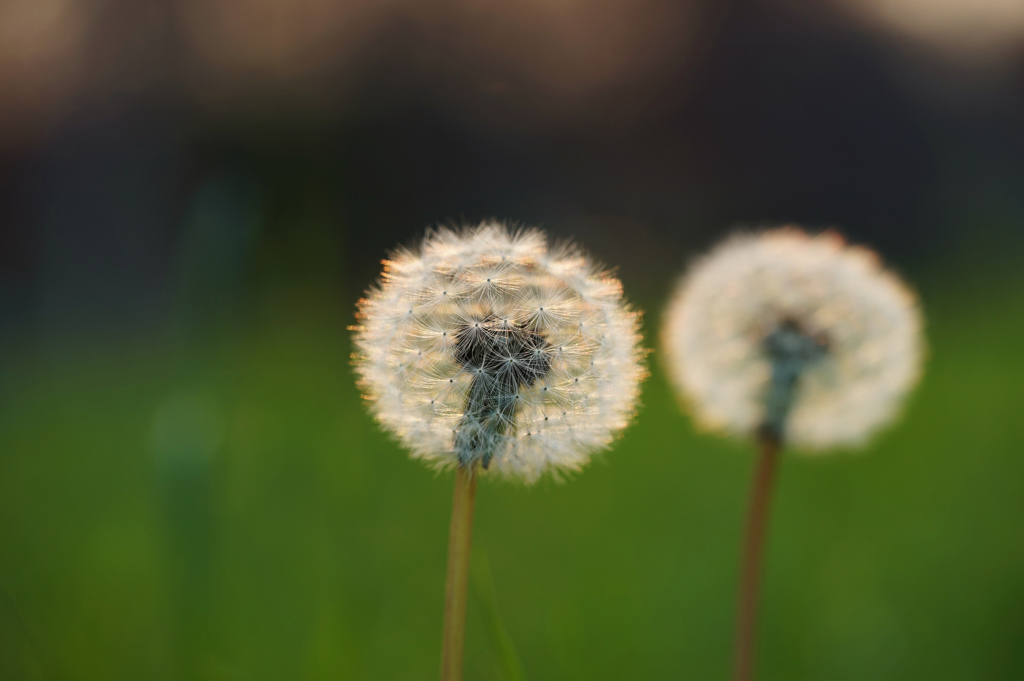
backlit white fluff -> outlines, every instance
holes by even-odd
[[[636,407],[640,381],[645,375],[638,331],[639,315],[623,303],[621,283],[571,245],[549,251],[544,234],[534,229],[514,231],[499,223],[490,222],[462,231],[443,229],[429,232],[417,250],[398,249],[385,263],[381,280],[358,305],[354,360],[364,395],[377,419],[411,451],[412,456],[444,468],[480,460],[490,471],[532,482],[545,473],[579,470],[595,450],[606,447],[629,422]]]
[[[790,329],[798,329],[805,340],[805,356],[780,435],[788,442],[807,449],[859,444],[896,416],[907,392],[919,381],[922,356],[922,320],[915,298],[895,274],[883,269],[875,253],[865,248],[848,246],[836,232],[812,236],[794,227],[753,234],[739,234],[725,241],[697,263],[681,281],[667,309],[662,339],[671,378],[687,399],[700,425],[747,436],[766,425],[766,403],[773,366],[768,355],[773,343]]]

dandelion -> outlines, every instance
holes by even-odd
[[[532,483],[548,472],[556,477],[582,468],[595,450],[608,446],[633,417],[643,372],[638,314],[623,303],[621,283],[571,244],[549,250],[545,236],[535,229],[511,230],[501,223],[487,222],[462,232],[445,229],[429,232],[418,249],[400,249],[385,261],[381,280],[358,305],[354,360],[361,388],[376,419],[416,457],[439,469],[457,469],[450,537],[442,679],[460,679],[466,582],[476,478],[482,472]]]
[[[760,453],[751,495],[737,622],[736,679],[749,679],[752,672],[757,580],[774,469],[783,442],[806,452],[859,445],[897,416],[904,398],[920,377],[923,344],[921,315],[915,297],[895,275],[883,268],[877,255],[866,248],[849,246],[834,232],[811,236],[797,228],[789,227],[760,233],[735,235],[698,262],[681,281],[667,310],[662,339],[670,376],[703,428],[758,438]]]

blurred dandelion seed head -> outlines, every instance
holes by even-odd
[[[702,426],[747,437],[763,427],[797,447],[809,449],[857,445],[895,418],[907,393],[919,380],[923,352],[922,319],[915,297],[895,274],[884,269],[875,253],[863,247],[849,246],[834,231],[812,236],[797,228],[789,227],[760,233],[734,235],[695,264],[679,284],[667,309],[662,340],[670,376]]]
[[[580,470],[595,450],[606,447],[633,417],[644,372],[638,314],[623,302],[621,283],[571,244],[549,250],[545,235],[536,229],[513,230],[501,223],[487,222],[463,231],[444,229],[429,232],[417,250],[400,249],[385,261],[381,280],[358,305],[354,360],[361,388],[376,418],[418,458],[440,468],[476,462],[505,476],[532,482],[544,474]]]

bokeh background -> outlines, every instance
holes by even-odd
[[[760,677],[768,680],[1024,679],[1024,273],[1024,3],[1014,0],[4,0],[0,2],[0,679],[67,680],[436,679],[451,480],[412,462],[376,428],[361,406],[347,361],[354,304],[390,247],[415,240],[427,225],[500,218],[542,226],[558,237],[574,237],[619,271],[653,344],[665,295],[684,263],[733,228],[796,222],[815,229],[835,226],[881,252],[922,295],[931,352],[926,375],[901,422],[860,453],[784,460],[764,584]],[[667,387],[655,352],[639,418],[619,443],[573,480],[527,488],[488,481],[479,489],[466,679],[726,679],[729,672],[735,567],[752,453],[747,445],[696,434]]]

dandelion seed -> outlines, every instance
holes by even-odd
[[[812,236],[794,227],[734,236],[697,263],[679,285],[666,313],[662,339],[669,374],[702,426],[747,437],[764,427],[788,443],[806,450],[858,445],[895,418],[905,397],[920,377],[922,352],[921,317],[914,296],[896,276],[882,268],[876,255],[865,248],[849,246],[835,232]]]
[[[543,474],[580,470],[595,449],[607,446],[632,418],[643,373],[637,314],[622,302],[621,285],[571,245],[549,252],[544,234],[536,230],[511,230],[499,223],[489,222],[461,232],[443,229],[429,233],[418,250],[400,250],[387,259],[384,278],[359,304],[354,363],[376,418],[418,458],[443,468],[476,463],[497,474],[532,482]],[[546,427],[543,439],[527,436],[552,406],[562,404],[549,395],[548,385],[579,376],[588,371],[587,385],[577,379],[575,384],[591,408],[578,398],[559,426]],[[432,377],[442,375],[451,384],[464,375],[468,381],[461,409],[447,415],[415,409],[417,405],[438,401],[453,402]],[[400,323],[391,310],[402,310]]]

